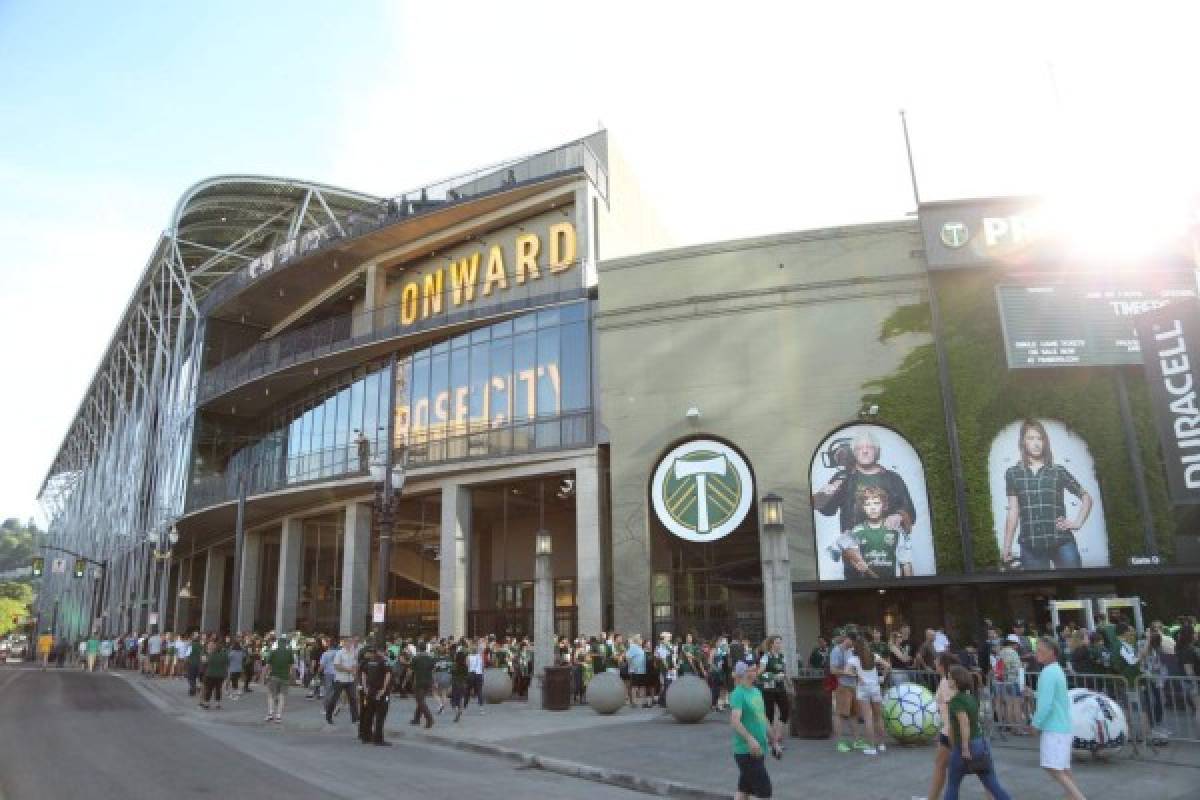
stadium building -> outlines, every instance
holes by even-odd
[[[807,648],[819,631],[852,619],[886,627],[939,625],[974,633],[981,618],[1047,620],[1050,600],[1139,596],[1163,615],[1198,605],[1196,518],[1185,510],[1155,428],[1157,393],[1143,372],[1136,315],[1195,297],[1191,257],[1168,251],[1132,270],[1076,261],[1039,227],[1034,199],[928,204],[915,218],[662,250],[664,236],[604,133],[386,199],[301,181],[245,176],[204,180],[181,197],[58,453],[40,495],[51,521],[49,542],[95,561],[89,580],[47,574],[37,610],[70,636],[96,623],[105,630],[289,630],[449,635],[532,632],[536,543],[549,535],[555,630],[564,635],[616,631],[778,632]]]

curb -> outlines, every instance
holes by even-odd
[[[670,780],[647,777],[624,771],[608,769],[519,750],[476,740],[461,739],[433,734],[391,730],[390,737],[498,758],[513,762],[527,769],[535,769],[581,780],[604,784],[661,797],[686,798],[690,800],[728,800],[729,792],[717,792]],[[216,718],[209,714],[191,713],[187,710],[178,708],[157,691],[131,676],[117,675],[162,713],[177,717],[216,722],[241,727],[261,727],[258,723]],[[316,733],[325,730],[325,726],[293,725],[288,727],[297,732]]]

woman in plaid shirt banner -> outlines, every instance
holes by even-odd
[[[1038,420],[1026,419],[1021,423],[1018,439],[1021,463],[1008,468],[1005,473],[1007,508],[1002,556],[1004,562],[1009,568],[1026,570],[1077,569],[1083,565],[1075,538],[1075,532],[1085,524],[1093,506],[1092,497],[1064,467],[1054,463],[1051,445],[1044,426]],[[1071,520],[1066,517],[1064,490],[1080,499],[1080,510],[1076,519]],[[1020,533],[1016,540],[1020,546],[1020,561],[1015,562],[1012,547],[1019,525]]]

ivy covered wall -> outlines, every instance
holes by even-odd
[[[945,347],[957,408],[957,422],[965,481],[967,511],[978,570],[998,569],[1000,562],[990,496],[988,457],[993,438],[1008,424],[1028,416],[1060,420],[1087,443],[1095,465],[1107,526],[1111,566],[1125,566],[1130,555],[1144,554],[1143,527],[1136,496],[1132,468],[1119,415],[1116,368],[1008,369],[994,290],[994,273],[981,270],[935,273],[932,278],[942,317]],[[894,374],[864,385],[863,403],[879,405],[879,420],[906,435],[923,458],[931,508],[939,574],[960,572],[963,566],[952,475],[933,343],[914,348]],[[1175,530],[1175,516],[1168,499],[1165,475],[1141,367],[1125,367],[1125,375],[1161,554],[1169,558]],[[903,306],[882,322],[881,340],[912,332],[931,331],[929,303]]]

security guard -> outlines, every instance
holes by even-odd
[[[378,649],[371,643],[364,648],[364,656],[360,663],[359,684],[360,695],[362,702],[362,712],[359,719],[359,738],[365,744],[372,744],[380,746],[391,746],[390,742],[384,741],[383,736],[384,725],[389,707],[392,677],[392,671],[382,650]]]

